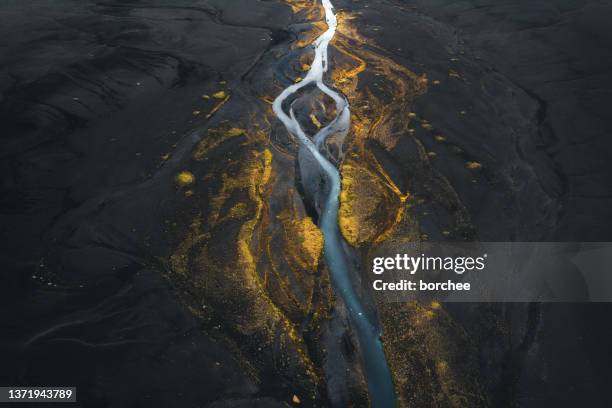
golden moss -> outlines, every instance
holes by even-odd
[[[246,143],[247,149],[237,149],[240,159],[220,168],[220,185],[210,197],[209,216],[205,221],[199,218],[194,221],[190,231],[174,252],[168,262],[172,277],[179,279],[193,298],[212,306],[208,315],[202,312],[202,306],[190,303],[189,308],[206,322],[220,313],[214,331],[215,335],[225,335],[224,342],[233,342],[238,359],[253,376],[255,381],[262,366],[257,360],[263,357],[257,348],[274,346],[283,362],[282,372],[299,382],[299,387],[315,391],[318,374],[304,345],[301,334],[282,309],[272,301],[272,295],[266,287],[266,270],[261,270],[263,256],[260,245],[266,234],[263,229],[268,221],[266,209],[272,174],[272,154],[268,149],[260,150]],[[314,241],[312,228],[306,220],[300,230],[304,241]],[[244,132],[225,127],[222,134],[234,137]],[[316,249],[312,249],[310,257],[317,258]]]
[[[234,218],[238,218],[245,217],[248,213],[248,207],[246,203],[240,202],[238,202],[235,206],[231,208],[228,214],[228,217]]]
[[[303,48],[308,46],[319,36],[327,29],[327,24],[323,21],[316,21],[310,24],[311,29],[298,34],[298,39],[293,43],[292,48]]]
[[[240,128],[232,127],[226,133],[228,137],[234,137],[247,134],[246,133],[245,130]]]
[[[421,406],[442,407],[471,407],[486,406],[484,392],[480,387],[478,381],[478,350],[471,344],[462,328],[454,323],[451,317],[441,309],[439,303],[433,302],[428,306],[413,302],[384,305],[380,310],[385,334],[383,342],[390,365],[395,377],[399,407]]]
[[[216,128],[209,129],[206,137],[205,137],[199,142],[194,151],[193,156],[195,160],[202,160],[213,150],[229,139],[241,136],[246,136],[246,130],[238,127],[231,127],[227,124],[224,124]]]
[[[226,92],[222,90],[219,91],[212,94],[213,98],[218,99],[222,99],[226,98]]]
[[[231,176],[226,173],[222,174],[222,186],[218,194],[211,201],[212,207],[209,217],[210,224],[214,226],[225,218],[221,213],[223,206],[234,191],[246,191],[250,199],[256,203],[256,213],[258,218],[262,205],[260,195],[261,190],[268,181],[271,173],[271,163],[272,155],[270,151],[266,149],[263,152],[251,151],[240,173],[236,176]]]
[[[312,112],[309,117],[310,117],[311,121],[317,128],[321,128],[322,126],[320,122],[317,118]]]
[[[195,176],[190,172],[186,170],[184,170],[177,174],[176,178],[175,179],[178,185],[182,187],[187,186],[193,184],[195,180]]]
[[[193,247],[200,242],[205,239],[205,235],[201,231],[202,218],[199,216],[193,220],[188,233],[185,238],[171,256],[169,260],[170,268],[173,272],[178,274],[182,277],[185,278],[188,274],[189,253],[192,247]]]
[[[310,217],[304,217],[300,223],[300,227],[298,230],[298,238],[301,242],[307,256],[311,261],[311,266],[314,270],[317,267],[324,244],[324,238],[322,233],[314,223]]]
[[[477,170],[482,168],[482,164],[478,162],[474,161],[468,161],[465,166],[466,166],[467,169],[473,170]]]
[[[295,266],[312,272],[316,270],[318,266],[324,245],[324,238],[322,233],[314,223],[310,217],[296,218],[296,214],[290,214],[284,211],[280,216],[285,232],[285,237],[284,242],[287,247],[285,253],[285,257],[294,261]]]
[[[393,148],[402,132],[398,132],[397,123],[408,116],[408,101],[427,90],[427,81],[423,81],[423,77],[416,74],[378,51],[376,47],[371,47],[371,41],[361,36],[352,22],[358,16],[342,11],[338,15],[339,27],[332,43],[337,51],[346,58],[335,63],[332,78],[341,91],[347,96],[351,105],[352,138],[353,148],[358,151],[364,150],[364,142],[369,139],[375,139],[389,149]],[[377,77],[375,94],[369,85],[359,86],[359,75],[367,69],[370,74]],[[386,95],[383,101],[380,95],[382,93]]]
[[[400,221],[404,211],[404,204],[409,194],[403,194],[374,158],[370,156],[370,162],[374,164],[376,170],[371,170],[363,160],[348,159],[341,165],[342,179],[342,189],[340,195],[339,223],[341,231],[345,238],[351,245],[358,246],[365,243],[372,243],[387,235],[389,229]]]
[[[445,142],[446,140],[446,138],[441,135],[438,135],[434,136],[434,139],[438,142]]]

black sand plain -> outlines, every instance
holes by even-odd
[[[0,6],[1,245],[0,312],[0,385],[75,385],[81,407],[195,407],[368,406],[358,346],[342,302],[334,296],[315,244],[316,204],[300,197],[311,187],[298,177],[294,144],[270,113],[269,101],[300,74],[308,59],[307,42],[319,30],[320,8],[307,2],[236,0],[135,0],[131,1],[5,0]],[[344,233],[356,250],[356,269],[380,236],[401,239],[511,241],[610,241],[612,213],[612,118],[609,114],[612,78],[612,5],[603,1],[449,0],[336,0],[340,20],[339,37],[331,52],[334,84],[349,97],[355,118],[342,174],[357,185],[345,198],[343,216],[363,229]],[[424,306],[401,310],[369,303],[384,328],[400,406],[610,407],[611,330],[608,304],[484,305],[444,305],[441,312]],[[245,269],[265,282],[264,288],[241,288]],[[330,115],[322,108],[309,127]],[[387,218],[396,212],[404,222],[397,226]],[[409,325],[414,337],[398,340]]]

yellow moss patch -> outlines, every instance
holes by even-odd
[[[421,123],[421,127],[427,130],[431,130],[433,127],[430,122],[426,120],[422,120]]]
[[[380,311],[384,332],[384,346],[396,383],[398,406],[467,407],[484,406],[482,390],[478,381],[478,351],[462,327],[454,323],[451,317],[441,308],[435,309],[413,302],[408,303],[386,304],[381,306]]]
[[[263,205],[260,198],[260,189],[268,182],[271,172],[272,153],[267,149],[262,152],[252,151],[243,168],[238,177],[229,176],[226,172],[222,176],[222,186],[220,191],[212,200],[212,209],[210,213],[209,222],[213,226],[221,222],[226,217],[221,215],[221,210],[233,191],[240,190],[247,192],[251,200],[256,201],[258,212]]]
[[[187,186],[193,184],[195,180],[195,176],[190,172],[185,170],[178,173],[175,179],[177,183],[181,186]]]
[[[482,164],[478,162],[474,161],[468,161],[465,166],[466,166],[467,169],[473,170],[477,170],[482,168]]]
[[[240,218],[246,216],[248,213],[248,207],[245,203],[241,202],[240,202],[235,205],[235,206],[231,208],[228,214],[229,217],[234,218]]]
[[[300,229],[298,235],[301,241],[306,254],[311,261],[314,269],[317,266],[324,246],[324,237],[322,233],[314,223],[310,217],[305,217],[300,224]]]
[[[222,90],[212,94],[213,97],[217,99],[223,99],[227,96],[225,91]]]
[[[196,217],[190,226],[190,231],[175,251],[170,257],[169,262],[172,271],[178,274],[182,277],[186,277],[188,273],[188,267],[189,261],[188,257],[190,249],[205,238],[205,236],[201,231],[201,227],[202,221],[201,217]]]
[[[346,159],[341,167],[342,179],[342,188],[340,196],[339,224],[342,233],[349,243],[354,246],[358,246],[364,243],[371,243],[387,233],[391,226],[395,225],[401,220],[407,195],[402,194],[392,181],[380,166],[376,166],[378,171],[373,171],[361,160]]]
[[[238,127],[231,127],[226,124],[224,124],[216,128],[209,129],[206,137],[205,137],[199,142],[194,151],[193,156],[195,160],[203,160],[206,156],[209,153],[227,140],[235,137],[247,135],[246,130]]]
[[[317,128],[321,128],[321,126],[322,126],[320,122],[315,115],[311,113],[310,116],[310,118],[312,122]]]
[[[301,219],[296,219],[294,214],[282,214],[281,217],[285,231],[285,242],[287,246],[286,256],[294,260],[297,267],[310,271],[316,270],[322,253],[324,242],[324,238],[322,233],[309,216]]]

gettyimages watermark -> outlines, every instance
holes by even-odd
[[[503,242],[437,243],[406,243],[392,242],[383,246],[370,255],[368,276],[377,301],[387,302],[418,301],[471,302],[612,302],[612,243]]]

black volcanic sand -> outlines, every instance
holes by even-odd
[[[201,98],[224,89],[228,95],[277,37],[292,14],[288,7],[275,2],[215,1],[108,1],[8,1],[0,5],[0,122],[2,126],[2,279],[1,384],[75,384],[78,388],[80,405],[89,407],[150,406],[250,406],[271,407],[280,405],[257,390],[226,349],[203,335],[198,322],[183,308],[154,265],[157,257],[168,257],[171,225],[165,215],[177,211],[174,175],[183,168],[182,158],[191,151],[206,125],[221,119],[204,117],[219,100]],[[226,113],[245,108],[227,103]],[[173,153],[167,162],[161,156]]]
[[[247,114],[251,103],[244,78],[265,59],[269,46],[294,40],[285,29],[292,19],[290,8],[275,1],[42,1],[9,0],[0,5],[0,107],[2,170],[0,211],[2,230],[0,296],[3,328],[0,344],[0,384],[77,385],[81,407],[155,406],[267,407],[282,406],[274,383],[258,389],[224,345],[209,339],[163,278],[157,260],[169,256],[173,228],[183,230],[194,214],[184,214],[173,179],[206,129],[235,113]],[[414,112],[433,123],[433,133],[418,129],[416,135],[435,156],[434,165],[451,183],[481,240],[610,240],[612,154],[610,104],[612,31],[609,27],[612,6],[596,1],[450,1],[446,0],[382,1],[338,1],[337,6],[358,14],[359,30],[397,62],[441,82],[415,101]],[[612,402],[609,390],[611,358],[606,346],[612,342],[608,305],[544,305],[535,340],[523,351],[524,332],[517,329],[514,361],[490,379],[494,404],[523,406],[609,406]],[[219,100],[201,98],[221,90],[236,96],[208,119],[206,115]],[[414,153],[401,144],[389,156],[397,165]],[[422,220],[423,230],[435,239],[441,220]],[[481,162],[483,169],[471,173],[464,170],[467,161]],[[462,320],[462,306],[450,308]],[[432,134],[444,135],[445,143],[436,142]]]
[[[427,93],[415,100],[414,112],[434,125],[432,133],[416,128],[416,135],[435,155],[434,164],[450,182],[469,212],[480,240],[610,241],[612,154],[612,118],[606,113],[612,106],[608,100],[612,90],[612,32],[606,23],[612,16],[612,6],[603,2],[567,1],[534,2],[522,1],[416,1],[343,2],[346,9],[359,13],[360,31],[400,62],[416,72],[427,74],[431,85]],[[607,323],[610,306],[603,304],[577,305],[547,304],[532,315],[520,305],[509,306],[505,313],[516,331],[509,346],[500,343],[480,352],[481,370],[504,359],[499,372],[490,372],[480,381],[488,388],[493,406],[609,406],[612,398],[606,385],[610,380],[608,369],[612,361],[606,347],[612,339],[612,331]],[[450,305],[449,309],[459,321],[470,322],[470,306]],[[466,177],[465,167],[467,160],[482,163],[482,169]],[[421,226],[435,239],[440,226],[425,219]],[[394,156],[397,164],[410,155],[399,145]],[[438,144],[432,135],[442,135],[446,141]]]

